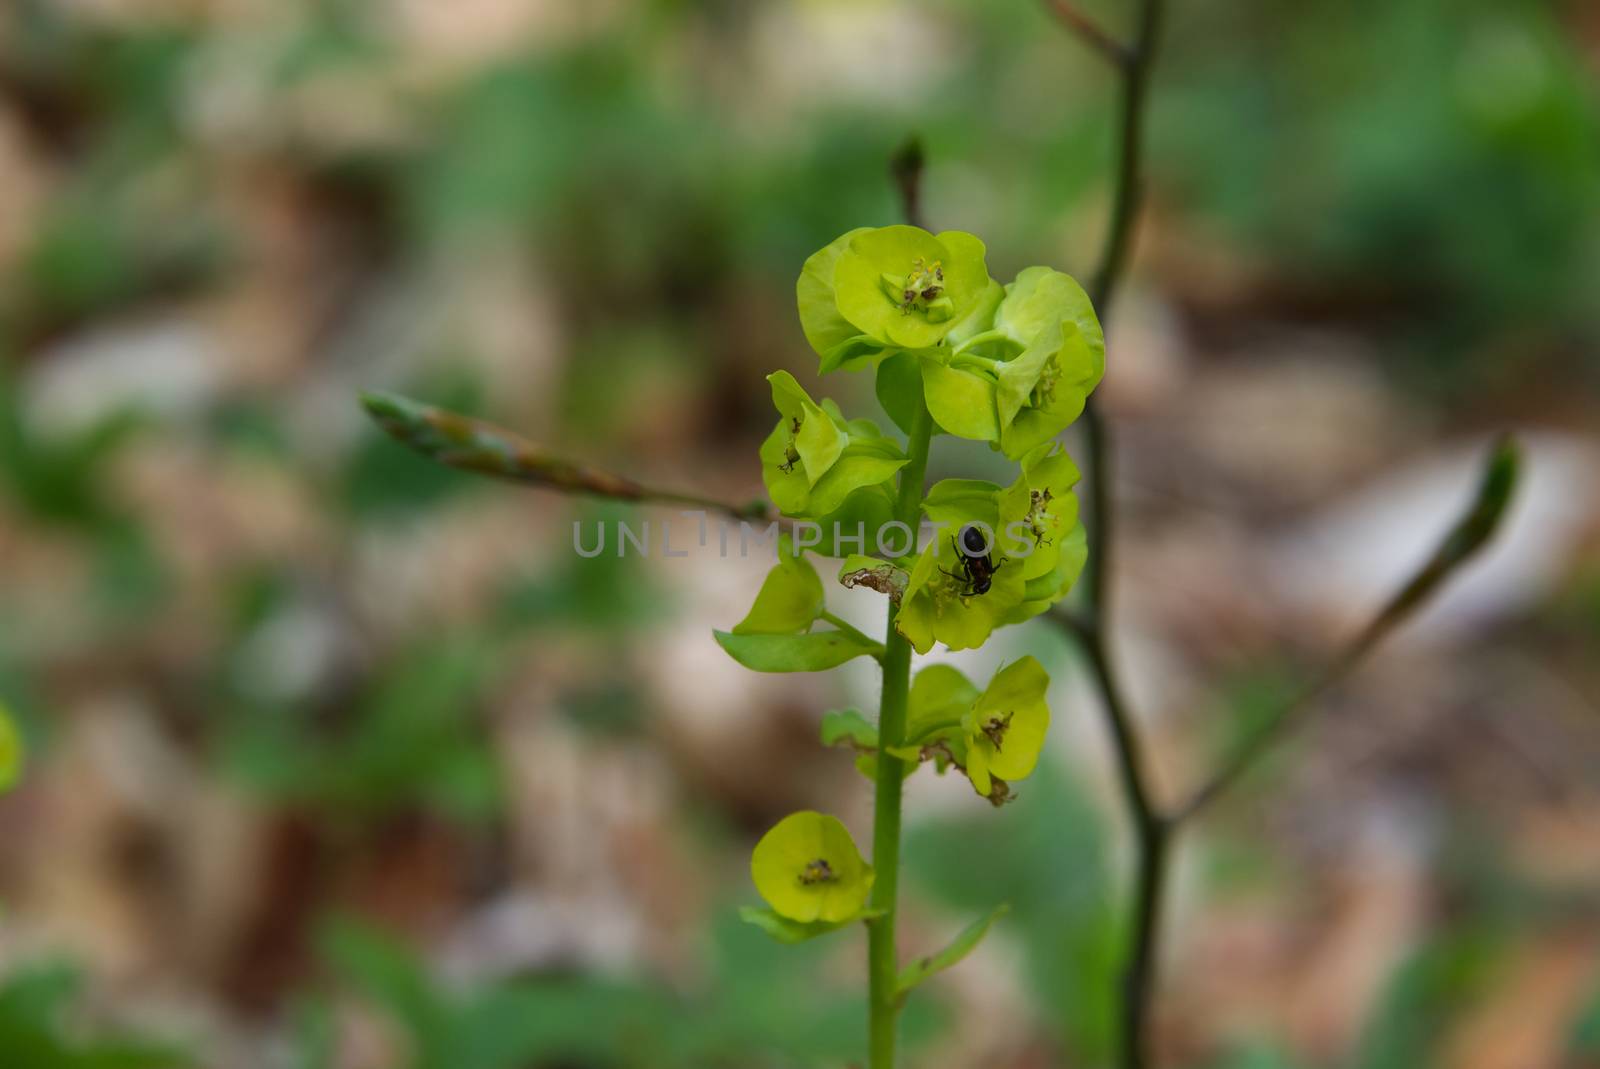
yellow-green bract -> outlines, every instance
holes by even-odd
[[[974,788],[982,797],[993,798],[995,777],[1011,783],[1032,773],[1041,752],[1049,723],[1049,710],[1045,699],[1048,677],[1037,660],[1028,656],[999,671],[963,718],[967,757],[965,770]]]
[[[0,702],[0,793],[9,790],[19,779],[24,762],[25,749],[22,737],[7,707]]]
[[[927,518],[939,527],[939,535],[929,542],[911,570],[909,582],[896,619],[896,628],[919,653],[927,653],[937,641],[955,650],[979,647],[1024,599],[1025,578],[1015,553],[1026,548],[1001,525],[999,508],[1000,486],[980,480],[952,479],[934,485],[922,506]],[[977,526],[992,549],[988,556],[994,568],[988,590],[976,595],[966,575],[963,550],[959,546],[960,533],[970,526]]]
[[[1104,342],[1101,328],[1086,293],[1070,276],[1046,267],[1031,267],[1020,272],[998,301],[988,304],[948,339],[949,347],[922,356],[925,401],[938,424],[952,435],[997,443],[1009,458],[1018,459],[1056,436],[1078,418],[1104,371]]]
[[[751,874],[758,891],[777,914],[792,921],[837,923],[851,920],[863,912],[873,881],[873,870],[860,855],[847,829],[837,818],[813,811],[801,811],[784,818],[763,837],[752,854]]]
[[[1049,679],[1041,664],[1029,655],[1001,669],[981,693],[960,671],[949,665],[932,665],[917,673],[910,690],[906,748],[911,754],[934,749],[965,772],[977,793],[998,805],[1009,798],[1008,784],[1031,774],[1041,753],[1050,719],[1046,696]]]
[[[989,287],[983,242],[970,234],[951,230],[934,235],[913,226],[897,226],[850,230],[808,259],[797,284],[797,301],[806,338],[822,358],[822,371],[859,368],[888,349],[920,349],[936,346],[973,311]]]
[[[781,416],[777,425],[759,449],[763,479],[772,501],[787,516],[823,519],[843,508],[853,493],[885,483],[907,462],[896,442],[883,436],[875,424],[865,419],[846,421],[832,401],[815,402],[789,373],[781,370],[769,376],[774,403]]]

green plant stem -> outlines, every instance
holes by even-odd
[[[869,922],[869,1064],[872,1069],[893,1069],[898,1019],[896,925],[904,761],[887,751],[904,742],[912,647],[894,626],[898,607],[891,602],[888,611],[879,724],[880,751],[877,763],[873,841],[873,862],[876,872],[870,906],[882,914]],[[907,453],[909,459],[899,476],[895,518],[915,531],[920,515],[933,419],[920,401],[910,429]]]

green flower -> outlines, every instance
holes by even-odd
[[[1104,370],[1104,343],[1098,321],[1084,291],[1067,275],[1041,266],[1023,270],[1001,293],[997,285],[983,295],[968,318],[946,338],[946,346],[923,354],[921,366],[926,404],[941,429],[960,437],[997,443],[1014,460],[1059,434],[1081,414],[1089,392],[1098,384]]]
[[[990,288],[983,243],[971,234],[950,230],[935,236],[918,228],[902,225],[849,231],[808,259],[797,284],[797,302],[806,338],[822,358],[822,371],[862,368],[888,349],[922,349],[937,346],[981,304]]]
[[[1005,623],[1017,623],[1042,613],[1068,593],[1086,564],[1086,544],[1078,518],[1079,504],[1073,489],[1080,477],[1076,466],[1063,448],[1053,442],[1041,445],[1022,459],[1022,474],[1012,486],[1001,493],[999,508],[1001,522],[1007,532],[1021,532],[1033,542],[1033,550],[1019,563],[1025,582],[1022,603],[1008,614]]]
[[[1049,712],[1045,697],[1049,678],[1036,658],[1026,657],[1001,670],[962,719],[967,758],[965,771],[977,793],[997,804],[1009,798],[1008,784],[1026,778],[1036,766],[1049,724]]]
[[[895,626],[919,653],[927,653],[937,641],[954,650],[979,647],[1022,604],[1027,580],[1017,555],[1033,551],[1032,542],[1016,539],[1019,529],[1007,531],[1001,522],[1001,489],[994,484],[976,480],[944,480],[933,487],[924,503],[924,511],[939,533],[924,549],[912,568]],[[980,569],[980,561],[958,547],[969,528],[975,528],[980,539],[988,544],[987,566]]]
[[[780,421],[759,449],[763,478],[771,499],[785,515],[820,519],[839,510],[854,491],[884,483],[907,462],[899,446],[868,420],[845,421],[831,401],[816,403],[788,372],[780,371],[768,376]]]
[[[982,694],[962,673],[948,665],[932,665],[919,672],[913,682],[908,701],[908,749],[917,755],[934,759],[942,768],[952,764],[964,771],[978,794],[999,806],[1012,797],[1009,784],[1027,777],[1037,764],[1049,724],[1049,712],[1045,697],[1049,679],[1039,662],[1030,655],[998,671]]]
[[[751,863],[752,878],[763,899],[781,917],[803,923],[844,923],[863,913],[874,878],[873,869],[861,857],[847,829],[837,818],[813,811],[801,811],[784,818],[763,837],[754,850]]]
[[[25,749],[22,736],[5,704],[0,704],[0,793],[8,790],[15,785],[21,774],[25,756]]]
[[[993,334],[1022,351],[999,366],[996,394],[1001,446],[1006,455],[1015,460],[1059,434],[1082,413],[1088,395],[1103,377],[1105,348],[1101,327],[1085,292],[1070,276],[1044,267],[1033,267],[1021,271],[996,310]]]

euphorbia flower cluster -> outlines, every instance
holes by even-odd
[[[851,230],[807,259],[796,288],[802,328],[820,359],[820,372],[871,372],[884,413],[909,438],[905,446],[868,419],[847,419],[831,400],[815,400],[788,371],[769,376],[778,419],[760,452],[767,493],[784,517],[806,522],[921,521],[920,538],[867,537],[839,570],[840,583],[880,591],[890,602],[893,629],[886,646],[827,613],[825,586],[798,536],[780,540],[780,561],[767,577],[747,618],[717,639],[740,662],[762,671],[820,671],[861,655],[889,661],[896,642],[924,655],[940,643],[953,650],[981,647],[998,628],[1036,617],[1067,595],[1084,567],[1087,552],[1074,489],[1080,474],[1056,437],[1076,419],[1104,371],[1103,334],[1084,290],[1069,276],[1046,267],[1028,267],[1006,285],[989,277],[983,243],[971,234],[894,226]],[[887,761],[909,775],[924,763],[964,773],[977,795],[1000,806],[1035,768],[1048,729],[1047,674],[1039,661],[1027,656],[1002,667],[981,689],[950,665],[926,666],[910,680],[889,736],[855,709],[827,714],[822,741],[851,747],[864,774],[879,778]],[[786,817],[760,841],[751,872],[768,909],[747,909],[744,916],[781,940],[805,939],[878,914],[870,905],[874,873],[836,817],[806,811]],[[1018,466],[1010,485],[975,479],[945,479],[928,488],[898,486],[908,471],[922,477],[930,432],[985,442]]]

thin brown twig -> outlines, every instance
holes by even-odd
[[[596,496],[640,504],[676,505],[708,512],[719,512],[741,521],[772,520],[772,511],[765,501],[756,500],[742,505],[695,494],[649,487],[630,478],[561,458],[511,431],[491,423],[392,394],[367,392],[360,398],[369,415],[393,438],[445,466],[574,495]]]
[[[1513,440],[1504,437],[1495,444],[1485,464],[1479,488],[1468,510],[1455,523],[1429,558],[1331,662],[1322,675],[1305,686],[1228,757],[1172,815],[1173,824],[1186,821],[1208,806],[1240,779],[1273,744],[1285,736],[1304,719],[1317,698],[1348,676],[1385,638],[1431,599],[1450,575],[1480,552],[1496,532],[1510,501],[1520,470],[1520,450]]]
[[[1136,844],[1135,899],[1132,935],[1122,979],[1123,998],[1118,1012],[1118,1064],[1124,1069],[1144,1069],[1148,1064],[1149,1022],[1160,928],[1160,909],[1173,827],[1152,794],[1140,737],[1108,648],[1111,631],[1110,583],[1114,521],[1110,492],[1111,440],[1097,403],[1091,397],[1084,414],[1086,461],[1089,475],[1087,533],[1090,550],[1086,578],[1087,605],[1084,616],[1055,615],[1079,637],[1097,681],[1115,749],[1121,786],[1134,826]],[[1048,0],[1052,8],[1072,31],[1111,60],[1119,73],[1116,168],[1110,219],[1088,293],[1104,322],[1122,274],[1142,201],[1144,111],[1161,28],[1165,0],[1141,0],[1136,37],[1132,47],[1116,42],[1066,0]]]
[[[1115,38],[1069,0],[1048,0],[1048,5],[1052,11],[1067,27],[1090,47],[1116,66],[1125,67],[1133,62],[1134,54],[1130,48]]]

